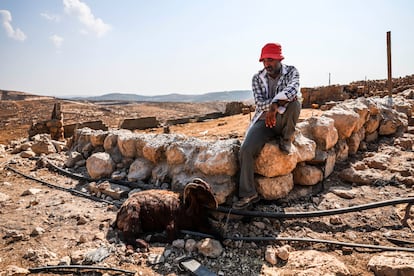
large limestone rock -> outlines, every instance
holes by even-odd
[[[373,256],[370,260],[368,264],[369,269],[374,272],[376,276],[410,276],[414,275],[414,254],[405,252],[387,252],[379,255]]]
[[[151,176],[153,168],[154,168],[154,164],[148,160],[143,158],[137,158],[130,166],[128,176],[127,176],[129,181],[134,181],[145,180],[149,178]]]
[[[382,117],[378,114],[374,115],[371,115],[370,117],[365,124],[365,126],[364,126],[367,133],[372,133],[378,129],[380,124],[381,118]]]
[[[137,148],[136,144],[137,144],[138,137],[131,132],[126,132],[126,131],[123,133],[119,133],[118,137],[117,138],[117,145],[122,156],[129,158],[133,158],[137,157]]]
[[[328,150],[327,157],[325,162],[324,171],[324,177],[327,178],[334,170],[336,162],[336,154],[334,150],[332,148],[329,152]]]
[[[291,173],[296,166],[297,162],[297,157],[294,153],[287,155],[280,150],[277,141],[271,141],[273,142],[266,143],[259,155],[256,159],[255,164],[255,172],[263,176],[269,177],[273,177],[285,175]]]
[[[68,157],[65,162],[65,166],[68,168],[70,168],[74,167],[76,163],[82,160],[83,160],[83,158],[82,154],[76,151],[71,151],[67,153]]]
[[[293,188],[294,187],[293,178],[292,174],[287,174],[287,175],[269,178],[270,177],[256,177],[256,185],[258,193],[266,200],[274,200],[286,197]]]
[[[140,156],[141,147],[142,145],[142,156],[155,164],[159,163],[161,160],[165,160],[165,152],[169,145],[177,141],[181,141],[185,138],[183,135],[179,135],[175,134],[173,135],[160,134],[152,136],[144,136],[140,137],[140,142],[137,147],[138,152],[138,156]],[[149,139],[147,138],[152,137]]]
[[[125,130],[117,130],[119,131],[110,132],[105,138],[103,146],[105,151],[110,154],[114,162],[119,163],[123,160],[122,154],[121,153],[117,145],[119,132],[120,133],[125,132],[129,132]]]
[[[294,184],[304,185],[311,186],[309,185],[314,185],[318,183],[323,180],[323,174],[322,170],[317,167],[313,166],[307,165],[300,166],[298,165],[293,172],[293,178]]]
[[[115,168],[115,164],[109,154],[104,152],[98,152],[100,153],[95,153],[90,156],[87,160],[86,163],[86,167],[89,175],[94,179],[98,179],[104,177],[110,177],[113,172]]]
[[[50,136],[46,134],[38,134],[33,137],[34,141],[34,142],[31,147],[33,152],[37,154],[45,154],[47,155],[52,153],[56,153],[56,149],[50,139]]]
[[[336,154],[338,162],[339,161],[345,161],[348,157],[349,149],[348,145],[345,140],[339,140],[335,147]]]
[[[406,130],[408,124],[408,120],[407,115],[396,110],[389,106],[387,97],[383,99],[374,99],[380,109],[381,121],[379,129],[379,135],[390,135]]]
[[[358,98],[357,100],[350,100],[343,103],[342,106],[354,111],[359,115],[359,118],[357,123],[355,127],[355,131],[359,130],[366,122],[369,118],[370,114],[368,106],[363,103],[362,98]]]
[[[268,267],[264,268],[263,272],[265,275],[269,275],[288,276],[292,275],[299,276],[314,276],[327,275],[331,276],[338,275],[344,276],[351,275],[349,270],[344,263],[339,260],[331,254],[326,253],[313,250],[308,250],[304,251],[298,251],[290,252],[288,262],[284,265],[280,267]]]
[[[334,121],[332,118],[324,117],[313,117],[309,119],[310,126],[312,131],[312,135],[316,143],[318,148],[323,150],[327,150],[333,147],[337,143],[338,139],[338,132],[334,125]]]
[[[296,132],[294,139],[291,154],[287,155],[280,150],[277,142],[273,141],[266,143],[256,160],[255,165],[255,172],[263,176],[270,177],[282,176],[292,172],[298,162],[310,161],[315,158],[316,147],[316,143],[303,135],[299,132]]]
[[[352,154],[350,155],[356,154],[357,150],[358,151],[361,141],[363,141],[365,137],[365,128],[360,128],[357,132],[353,133],[347,140],[348,148],[348,154]]]
[[[93,132],[90,137],[90,141],[93,147],[103,146],[104,144],[105,138],[107,137],[108,133],[109,132],[101,130],[97,130]]]
[[[354,131],[358,125],[360,121],[359,115],[355,111],[343,108],[339,106],[337,106],[330,110],[326,112],[321,116],[333,119],[335,127],[338,131],[339,139],[345,139],[351,136]]]
[[[309,161],[315,158],[316,147],[316,143],[312,140],[304,136],[300,133],[295,133],[294,139],[293,141],[292,154],[296,155],[297,159],[296,162],[300,162]]]
[[[207,175],[227,175],[231,176],[236,174],[238,167],[238,163],[237,154],[239,147],[239,142],[236,140],[225,140],[223,141],[218,141],[212,144],[210,144],[206,150],[198,154],[198,155],[194,163],[194,167],[199,170],[203,173]]]

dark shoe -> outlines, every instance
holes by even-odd
[[[292,143],[290,140],[282,139],[280,139],[279,148],[281,151],[288,155],[291,153]]]
[[[238,201],[234,203],[232,208],[235,209],[244,209],[250,206],[255,203],[259,202],[260,201],[260,197],[256,194],[255,195],[248,197],[244,197],[242,198]]]

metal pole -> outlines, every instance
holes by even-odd
[[[393,86],[392,81],[392,73],[391,54],[391,31],[388,31],[386,36],[387,44],[387,56],[388,74],[388,87],[389,99],[389,103],[392,104],[392,90]]]
[[[331,73],[329,73],[329,87],[331,84]]]

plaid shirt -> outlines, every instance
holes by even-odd
[[[272,103],[285,99],[285,100],[292,101],[296,99],[300,99],[301,95],[299,85],[299,73],[297,69],[293,66],[282,64],[281,74],[279,79],[277,85],[276,91],[268,91],[268,86],[267,71],[263,69],[253,76],[252,83],[252,88],[256,106],[256,112],[253,118],[251,125],[253,125],[262,114],[264,112],[269,110]]]

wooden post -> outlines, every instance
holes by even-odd
[[[392,32],[388,31],[386,36],[387,42],[387,56],[388,74],[388,86],[389,100],[391,104],[392,102],[392,91],[393,87],[392,80],[392,73],[391,54],[391,33]]]

